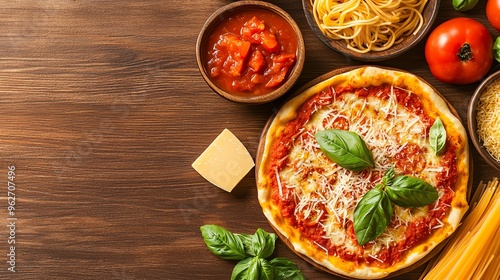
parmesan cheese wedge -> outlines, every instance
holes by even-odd
[[[225,128],[222,133],[217,137],[199,157],[193,162],[192,167],[202,176],[211,183],[230,193],[241,180],[255,165],[251,156],[245,147],[234,134]]]

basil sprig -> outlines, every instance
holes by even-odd
[[[365,142],[357,133],[350,131],[333,129],[316,132],[315,137],[322,151],[327,157],[340,166],[352,171],[358,172],[368,167],[375,167],[374,160],[371,152],[367,147]]]
[[[202,235],[207,246],[212,253],[222,258],[232,260],[240,260],[234,268],[230,280],[306,280],[299,268],[291,261],[286,258],[277,257],[269,261],[266,259],[274,252],[277,235],[273,233],[269,233],[259,228],[253,235],[241,233],[233,233],[217,225],[205,225],[200,227]]]
[[[432,148],[435,152],[436,156],[437,155],[445,148],[447,134],[443,124],[440,118],[439,117],[435,120],[434,124],[431,127],[429,133],[429,141]]]
[[[401,176],[396,176],[392,166],[383,175],[382,182],[366,193],[356,206],[353,219],[354,225],[354,229],[358,243],[361,246],[376,238],[383,233],[389,224],[393,214],[393,210],[392,203],[404,207],[421,207],[433,203],[439,196],[438,192],[433,186],[421,179],[405,175]]]

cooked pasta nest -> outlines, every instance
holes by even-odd
[[[320,0],[310,0],[313,10],[312,12],[316,22],[323,33],[330,38],[336,40],[345,40],[348,49],[361,53],[366,53],[370,51],[383,51],[388,49],[394,45],[402,42],[405,37],[416,34],[422,27],[424,20],[422,14],[424,7],[428,0],[348,0],[344,1]]]

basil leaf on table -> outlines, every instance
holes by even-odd
[[[275,248],[275,242],[277,238],[277,235],[273,233],[268,233],[262,229],[260,227],[255,233],[252,238],[251,247],[254,254],[254,256],[265,258],[269,257],[273,252]]]
[[[377,188],[373,188],[364,195],[357,205],[354,212],[354,229],[358,243],[361,246],[372,240],[373,240],[383,233],[389,224],[393,213],[393,209],[389,197],[384,190]]]
[[[231,277],[231,280],[259,280],[260,275],[259,268],[258,257],[249,257],[240,261],[239,261],[233,269]]]
[[[460,11],[467,11],[472,9],[477,5],[478,1],[479,0],[452,0],[452,4],[455,10]]]
[[[399,176],[395,178],[392,185],[386,187],[386,191],[391,200],[398,206],[407,207],[419,207],[427,205],[433,202],[438,198],[439,194],[437,190],[431,185],[425,181],[418,178],[404,175],[406,176]]]
[[[241,233],[233,233],[221,227],[214,225],[205,225],[200,227],[205,242],[210,251],[221,258],[239,261],[233,269],[231,279],[238,280],[301,280],[305,279],[300,270],[294,263],[285,258],[275,258],[269,262],[266,258],[273,254],[275,247],[275,243],[277,239],[277,235],[273,233],[268,233],[259,227],[253,235]]]
[[[445,147],[447,134],[446,136],[446,131],[442,122],[440,118],[438,117],[435,121],[433,125],[431,127],[429,133],[429,138],[430,144],[434,151],[435,151],[436,155],[440,153],[443,149]]]
[[[209,250],[214,254],[224,259],[233,260],[244,260],[247,256],[244,245],[240,238],[227,230],[221,227],[214,225],[205,225],[200,227],[201,232],[205,242]]]
[[[499,38],[498,36],[494,42],[493,51],[493,52],[495,60],[498,60],[496,61],[500,62],[500,35]]]
[[[363,139],[355,132],[335,129],[328,129],[316,133],[315,137],[322,151],[327,157],[340,166],[352,171],[358,172],[368,167],[375,167],[374,160],[371,152],[367,147]]]
[[[275,280],[304,280],[306,279],[299,268],[297,267],[295,263],[294,263],[288,259],[283,257],[278,257],[271,260],[270,263],[273,267],[275,272]]]
[[[243,244],[245,249],[246,254],[250,256],[256,256],[256,255],[253,249],[252,242],[253,235],[249,234],[241,233],[234,233],[235,236],[239,237]]]
[[[260,269],[259,270],[259,280],[274,280],[275,278],[275,272],[274,268],[266,259],[258,257],[255,258],[257,258],[257,262]]]

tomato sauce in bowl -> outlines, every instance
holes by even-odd
[[[237,1],[220,8],[207,20],[198,37],[196,52],[198,66],[203,77],[207,83],[215,92],[229,100],[245,103],[264,103],[277,99],[291,89],[296,82],[303,68],[305,53],[305,47],[301,32],[292,17],[279,7],[263,1]]]
[[[254,9],[237,12],[221,22],[213,31],[208,40],[207,47],[207,70],[214,83],[226,91],[236,94],[250,94],[259,95],[267,93],[273,90],[285,81],[291,69],[295,64],[297,55],[297,37],[292,27],[280,16],[270,11]]]

